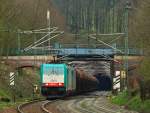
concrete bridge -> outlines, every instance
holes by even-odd
[[[50,62],[54,60],[54,57],[49,55],[50,56],[46,56],[42,55],[44,56],[14,56],[2,57],[2,60],[7,64],[13,66],[13,68],[20,68],[31,67],[35,67],[39,68],[42,63],[46,63]]]

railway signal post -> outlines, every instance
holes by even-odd
[[[15,73],[14,72],[10,72],[9,77],[10,77],[9,80],[10,81],[9,84],[12,90],[12,99],[14,103],[16,102],[15,91]]]
[[[126,2],[125,11],[125,51],[124,64],[124,70],[126,71],[126,75],[124,81],[125,85],[124,89],[127,88],[128,88],[128,58],[129,50],[128,52],[129,48],[129,43],[128,45],[129,41],[128,38],[129,40],[129,33],[128,32],[129,28],[128,30],[129,24],[129,9],[131,8],[130,5],[129,1]]]

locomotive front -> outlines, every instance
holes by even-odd
[[[40,69],[41,71],[41,92],[43,96],[50,97],[54,97],[61,96],[65,95],[66,91],[65,86],[65,81],[66,69],[66,65],[64,64],[42,64]]]

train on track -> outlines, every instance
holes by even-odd
[[[98,87],[99,82],[98,81],[95,77],[91,76],[87,76],[84,72],[84,71],[76,67],[71,66],[66,64],[42,64],[40,68],[41,86],[41,91],[42,95],[48,98],[55,97],[61,97],[66,96],[83,93],[83,92],[87,92],[92,91],[97,89]]]

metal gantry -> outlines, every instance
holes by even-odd
[[[22,52],[26,52],[32,49],[35,49],[45,43],[51,40],[64,33],[63,31],[56,31],[59,29],[56,27],[52,27],[54,28],[48,28],[35,30],[23,31],[19,31],[18,34],[28,34],[26,35],[33,34],[43,34],[44,36],[39,39],[26,47],[26,48],[22,50]],[[49,38],[50,33],[51,35]]]
[[[111,34],[92,34],[88,36],[92,39],[94,39],[98,41],[98,42],[104,45],[117,51],[123,54],[125,53],[119,49],[117,49],[117,48],[112,46],[111,43],[107,43],[102,40],[98,39],[98,36],[116,36],[117,38],[114,39],[117,40],[119,39],[119,37],[122,37],[120,36],[125,34],[123,33],[115,33]]]

